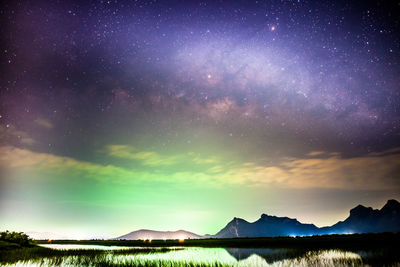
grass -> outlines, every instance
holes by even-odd
[[[58,265],[67,257],[74,257],[75,265],[80,265],[79,261],[83,261],[87,263],[92,262],[104,261],[110,255],[118,256],[119,255],[129,255],[153,253],[161,253],[173,250],[169,248],[138,248],[115,250],[105,250],[83,249],[79,249],[59,250],[41,247],[39,246],[34,246],[32,247],[27,247],[3,250],[0,250],[0,264],[12,264],[18,262],[41,262],[46,258],[51,264],[48,265]],[[88,264],[82,264],[86,266]]]
[[[22,247],[18,244],[4,241],[3,241],[0,240],[0,251],[3,250],[8,250],[20,248]]]

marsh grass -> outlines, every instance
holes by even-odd
[[[29,247],[13,249],[0,250],[0,264],[12,264],[18,262],[28,263],[29,262],[39,263],[47,265],[51,265],[55,266],[60,265],[67,260],[71,262],[72,265],[92,266],[91,262],[104,262],[111,255],[115,256],[122,255],[146,254],[151,253],[162,253],[177,249],[179,248],[137,248],[113,250],[76,249],[59,250],[35,246],[33,247]]]
[[[38,266],[100,266],[109,267],[113,266],[120,267],[208,267],[246,267],[269,266],[320,266],[324,267],[343,266],[365,266],[365,263],[359,255],[351,252],[346,252],[338,250],[332,250],[310,251],[299,257],[267,263],[264,259],[254,254],[243,261],[224,263],[214,259],[206,262],[198,262],[194,259],[155,259],[137,258],[137,250],[133,250],[128,253],[124,250],[115,254],[109,250],[105,251],[91,251],[95,253],[89,253],[89,251],[79,251],[79,255],[75,255],[67,254],[63,250],[59,255],[38,259],[19,263],[32,263]],[[376,266],[399,266],[399,263],[381,264]],[[148,250],[146,253],[161,253],[161,251]],[[71,251],[72,254],[78,251]],[[128,254],[132,257],[127,257]],[[144,252],[142,249],[140,252]]]
[[[235,248],[230,249],[218,248],[203,248],[199,247],[183,248],[171,247],[153,248],[149,247],[117,249],[113,250],[109,249],[104,250],[92,249],[56,249],[34,246],[34,247],[0,250],[0,265],[33,266],[107,266],[128,267],[132,266],[139,267],[240,267],[275,266],[324,266],[328,267],[339,266],[400,266],[400,254],[397,247],[367,250],[331,249],[303,249],[299,248],[271,249],[249,248],[245,249]]]

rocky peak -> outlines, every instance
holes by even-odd
[[[368,208],[362,205],[359,205],[354,208],[350,210],[350,217],[365,217],[370,215],[373,211],[374,210],[370,207],[368,207]]]
[[[392,200],[388,200],[386,204],[385,204],[381,210],[381,212],[386,213],[400,213],[400,203],[398,201],[391,199]]]

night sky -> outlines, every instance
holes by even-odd
[[[173,230],[183,229],[202,234],[214,234],[235,216],[254,221],[263,213],[296,218],[302,222],[325,226],[346,218],[350,209],[358,204],[379,208],[390,198],[400,199],[400,1],[279,1],[266,1],[17,1],[6,1],[1,3],[0,113],[0,230],[54,232],[76,238],[113,237],[138,229]]]

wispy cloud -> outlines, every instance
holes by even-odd
[[[180,156],[165,156],[153,151],[137,151],[132,147],[125,145],[109,145],[106,149],[109,156],[139,161],[144,165],[153,166],[167,166],[177,164],[180,160]]]
[[[322,151],[312,151],[307,154],[306,155],[311,157],[324,155],[326,153]]]
[[[220,186],[229,185],[269,187],[300,188],[321,188],[353,190],[387,190],[400,189],[400,153],[384,153],[352,158],[342,158],[338,156],[331,156],[327,158],[285,158],[280,164],[272,166],[263,166],[253,162],[232,165],[231,162],[212,159],[206,162],[209,167],[201,171],[193,171],[176,168],[167,171],[157,168],[170,164],[175,164],[181,160],[180,156],[162,156],[155,152],[129,152],[125,146],[112,146],[110,155],[141,161],[145,164],[154,167],[150,170],[136,169],[128,169],[113,165],[103,165],[45,153],[40,153],[4,145],[0,150],[0,164],[1,168],[12,170],[28,169],[43,171],[51,171],[55,173],[66,173],[88,179],[95,179],[101,182],[123,183],[142,182],[162,182],[207,186]],[[202,158],[191,157],[191,160],[204,163]]]
[[[35,144],[36,142],[27,132],[19,130],[15,126],[11,124],[6,124],[8,125],[0,125],[0,141],[19,143],[23,145],[27,145],[29,146]]]
[[[94,179],[102,181],[116,181],[116,178],[132,178],[132,173],[122,168],[111,165],[102,165],[78,160],[68,157],[64,157],[46,153],[42,153],[36,152],[26,149],[17,148],[12,146],[4,146],[0,148],[0,167],[3,169],[22,171],[20,170],[30,170],[42,172],[42,171],[54,173],[67,173],[70,175],[76,175],[85,178]]]
[[[134,147],[126,145],[110,145],[106,147],[106,153],[110,156],[130,160],[139,161],[142,165],[155,167],[158,166],[169,166],[186,164],[195,165],[206,165],[215,164],[221,162],[221,159],[214,156],[201,156],[195,153],[191,152],[183,154],[164,155],[154,151],[140,150],[134,148]]]
[[[48,129],[52,129],[53,128],[53,124],[48,120],[44,118],[40,117],[35,120],[36,125],[37,123],[38,125]]]
[[[252,163],[246,165],[236,170],[226,174],[234,181],[241,183],[251,183],[255,185],[274,185],[293,188],[326,188],[368,190],[387,190],[400,189],[400,154],[390,154],[382,153],[382,155],[369,155],[351,158],[342,158],[338,156],[333,156],[326,158],[310,158],[306,159],[298,158],[287,158],[278,165],[265,167]]]

